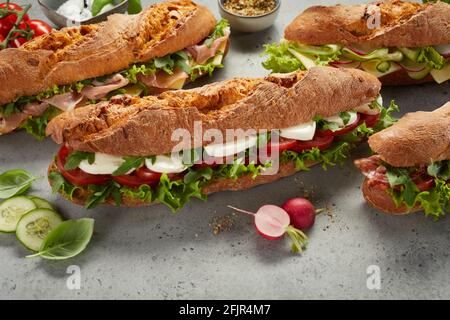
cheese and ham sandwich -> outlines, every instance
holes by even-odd
[[[61,29],[34,39],[19,48],[0,50],[0,136],[22,127],[38,138],[45,137],[45,128],[49,120],[60,113],[123,93],[138,96],[158,93],[170,89],[180,89],[187,82],[212,73],[214,69],[222,67],[222,59],[228,48],[230,30],[227,22],[223,20],[217,23],[212,13],[205,7],[186,0],[180,0],[153,4],[137,15],[128,15],[116,14],[109,16],[107,21],[98,24],[86,25]]]
[[[394,108],[384,109],[379,94],[381,85],[376,77],[356,69],[345,70],[328,67],[316,67],[309,70],[280,75],[272,75],[265,78],[237,78],[188,90],[169,91],[156,96],[141,97],[124,97],[67,112],[51,120],[46,132],[62,147],[49,167],[48,176],[53,189],[75,203],[90,207],[102,203],[132,206],[164,203],[174,210],[180,209],[192,196],[203,199],[209,194],[223,190],[241,190],[270,182],[308,168],[314,164],[333,165],[344,161],[350,150],[374,132],[393,123],[389,113]],[[196,139],[199,126],[204,135],[212,130],[226,136],[229,130],[251,132],[239,137],[234,136],[219,142],[210,138]],[[187,163],[175,152],[176,146],[183,154],[192,154],[194,150],[203,157]],[[252,160],[248,156],[264,149],[272,158]],[[190,137],[182,147],[172,134],[182,129],[183,137]],[[272,160],[279,164],[276,170]]]
[[[371,206],[386,213],[397,215],[407,214],[421,210],[437,219],[450,209],[450,187],[448,183],[450,178],[450,101],[441,107],[431,112],[420,111],[407,114],[392,126],[371,136],[368,141],[371,148],[376,154],[368,158],[358,160],[354,163],[366,177],[363,183],[362,190],[364,197]]]
[[[406,85],[434,81],[442,83],[450,79],[450,5],[442,1],[421,3],[392,0],[365,4],[325,6],[314,6],[307,9],[298,16],[294,20],[285,30],[284,39],[278,44],[267,45],[265,53],[269,58],[263,63],[264,67],[275,72],[289,72],[299,69],[305,70],[317,65],[329,65],[339,68],[358,68],[377,76],[384,85]]]

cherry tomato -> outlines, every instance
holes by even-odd
[[[20,6],[14,3],[10,3],[9,2],[8,7],[6,3],[1,3],[0,6],[0,8],[7,8],[10,10],[19,11],[23,11],[23,8]],[[1,19],[9,22],[12,24],[15,24],[17,19],[17,15],[15,14],[9,14],[9,15]],[[22,19],[22,21],[28,21],[30,20],[28,14],[25,14]]]
[[[45,22],[41,20],[34,19],[27,22],[28,25],[34,32],[33,38],[35,38],[44,34],[47,34],[51,32],[52,30],[51,26],[49,25]]]
[[[90,184],[99,185],[107,183],[110,179],[110,175],[95,175],[84,172],[78,168],[72,170],[68,170],[64,169],[64,166],[66,159],[70,152],[69,148],[63,146],[58,153],[57,158],[57,165],[58,169],[63,176],[65,178],[71,183],[75,185],[81,186],[85,186]]]
[[[381,116],[381,113],[377,113],[379,114],[373,115],[361,114],[361,116],[360,123],[365,122],[367,127],[372,128],[370,127],[374,127],[379,121]]]
[[[292,149],[297,143],[297,141],[293,139],[289,139],[280,137],[278,142],[270,141],[267,146],[267,154],[270,155],[274,152],[278,152],[280,153],[286,150]]]
[[[12,23],[6,20],[2,19],[0,19],[0,35],[6,38],[9,33],[10,30],[12,29],[13,25]]]
[[[17,32],[12,36],[17,37],[9,41],[9,46],[13,48],[18,48],[29,40],[23,37],[18,33]],[[28,25],[24,22],[22,22],[18,25],[18,29],[25,30],[29,30],[29,29]]]
[[[348,133],[354,129],[359,125],[360,118],[360,114],[358,112],[356,121],[350,125],[348,125],[341,129],[336,131],[329,130],[321,131],[320,130],[316,133],[319,135],[324,136],[336,136],[343,135]]]
[[[331,136],[320,136],[316,135],[313,139],[314,140],[306,141],[296,141],[296,144],[290,149],[296,152],[300,152],[304,151],[309,150],[315,147],[321,150],[327,149],[332,143],[335,137]]]

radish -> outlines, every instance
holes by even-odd
[[[405,65],[401,63],[397,63],[401,68],[408,72],[420,72],[424,70],[425,68],[425,66],[423,65],[419,65],[414,67],[410,66],[411,67],[405,66]]]
[[[450,44],[446,44],[442,45],[439,45],[435,46],[436,51],[437,51],[445,58],[450,57]]]
[[[293,198],[286,201],[281,207],[289,214],[293,227],[303,230],[311,228],[314,225],[316,214],[322,210],[316,210],[312,203],[308,200],[304,198]]]
[[[283,208],[273,205],[264,205],[255,213],[230,206],[227,206],[234,210],[254,216],[254,223],[258,233],[268,240],[277,240],[282,238],[287,232],[293,243],[291,248],[292,252],[303,252],[303,250],[306,246],[308,238],[301,230],[297,229],[291,225],[291,219],[288,213]]]

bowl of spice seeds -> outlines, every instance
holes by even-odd
[[[257,32],[268,28],[273,25],[280,9],[281,0],[219,0],[218,3],[221,16],[229,21],[232,29],[243,32]]]

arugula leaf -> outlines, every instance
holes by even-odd
[[[78,151],[74,151],[69,154],[67,158],[66,162],[64,166],[64,169],[68,170],[72,170],[78,167],[81,161],[86,160],[87,160],[89,164],[93,164],[95,160],[95,153],[86,152]]]
[[[346,125],[347,125],[350,120],[351,116],[349,112],[345,111],[344,112],[340,112],[339,115],[339,116],[342,120],[345,126]]]
[[[127,156],[122,158],[124,161],[121,166],[115,170],[112,174],[114,176],[118,176],[123,175],[129,172],[130,170],[139,168],[142,164],[144,160],[144,157],[129,157]]]
[[[340,129],[339,125],[337,123],[326,121],[323,117],[316,115],[313,119],[316,123],[317,128],[320,130],[325,131],[330,130],[334,132]]]
[[[444,180],[448,180],[450,177],[450,161],[446,160],[444,161],[437,161],[433,163],[427,167],[427,173],[431,176]]]
[[[21,128],[26,130],[26,132],[34,136],[37,140],[42,141],[46,136],[45,131],[47,126],[51,119],[52,119],[61,113],[59,109],[51,105],[41,116],[29,116],[25,122],[21,126]]]
[[[22,169],[14,169],[3,172],[0,176],[0,199],[6,199],[16,195],[24,194],[31,186],[32,182],[36,180],[37,178],[27,171]]]
[[[110,183],[103,185],[89,185],[88,190],[92,193],[87,200],[85,204],[85,208],[88,209],[92,208],[100,204],[105,202],[111,195],[115,201],[115,206],[120,206],[121,202],[120,190],[121,186],[117,182],[111,181]]]
[[[421,48],[419,54],[417,58],[417,62],[421,63],[425,63],[431,68],[440,70],[441,69],[442,69],[446,62],[444,57],[437,52],[433,47],[429,46],[430,47],[425,47]]]
[[[94,220],[89,218],[83,218],[78,220],[68,220],[61,223],[51,231],[45,238],[38,253],[27,256],[27,258],[40,256],[39,257],[52,260],[61,260],[73,257],[81,253],[86,248],[92,237],[94,228]]]

